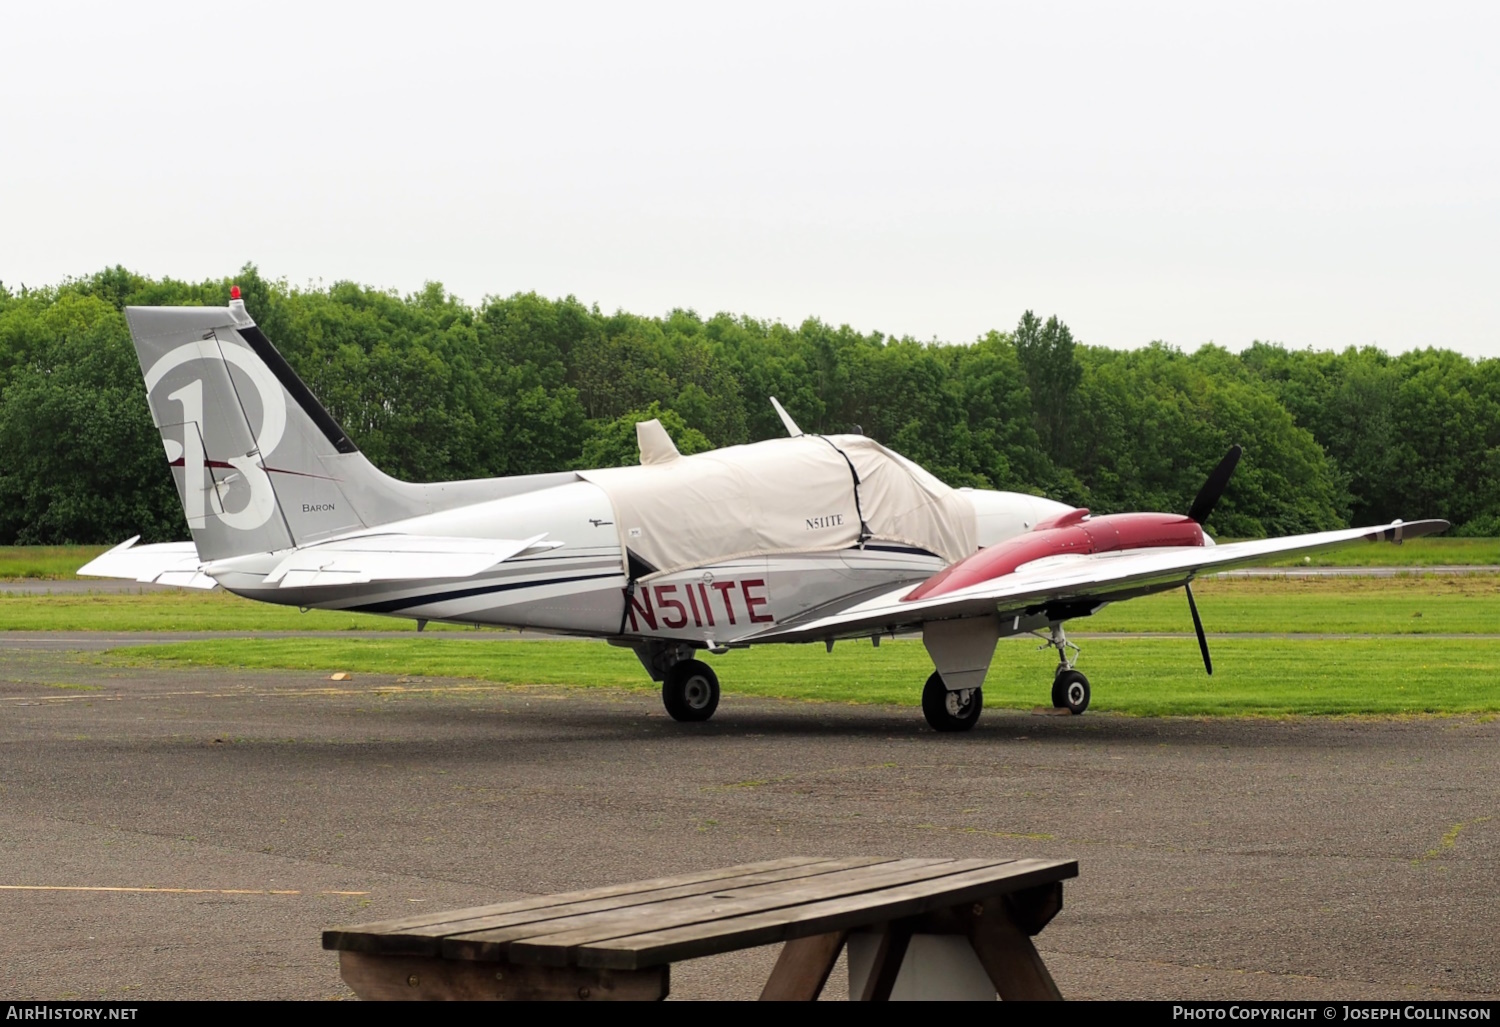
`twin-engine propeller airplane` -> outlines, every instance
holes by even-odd
[[[1139,513],[1099,516],[1031,495],[949,487],[910,461],[863,436],[805,434],[772,398],[790,436],[683,457],[656,420],[637,425],[641,466],[429,484],[397,482],[371,465],[249,317],[236,287],[229,307],[127,308],[127,317],[193,542],[137,546],[133,538],[79,569],[81,574],[229,590],[241,596],[286,605],[379,613],[416,619],[507,626],[599,638],[633,649],[679,721],[706,721],[720,701],[717,676],[696,654],[771,642],[822,642],[919,632],[936,668],[921,693],[925,719],[938,731],[967,731],[981,714],[983,684],[1000,637],[1035,631],[1058,652],[1052,703],[1081,715],[1090,703],[1090,682],[1075,668],[1063,624],[1120,600],[1183,587],[1208,673],[1213,665],[1189,583],[1201,572],[1360,542],[1409,538],[1445,530],[1446,521],[1429,520],[1217,545],[1202,530],[1240,458],[1235,446],[1212,473],[1186,514]]]

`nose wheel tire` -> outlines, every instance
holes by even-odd
[[[982,707],[982,690],[977,688],[949,691],[939,673],[934,672],[926,682],[922,695],[922,707],[925,718],[933,729],[940,732],[957,732],[970,730],[978,720]]]
[[[706,663],[696,660],[684,660],[673,665],[666,673],[662,688],[663,703],[670,716],[680,722],[699,722],[708,720],[714,713],[719,702],[720,688],[716,674]]]
[[[1055,708],[1066,708],[1074,715],[1082,714],[1088,707],[1090,700],[1090,687],[1087,678],[1081,673],[1075,670],[1062,670],[1056,675],[1052,688],[1052,703]]]

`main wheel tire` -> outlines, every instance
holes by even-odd
[[[940,732],[958,732],[970,730],[979,718],[982,708],[982,689],[949,690],[938,672],[933,672],[924,686],[922,697],[922,707],[925,718],[933,729]]]
[[[1081,715],[1088,708],[1091,693],[1088,679],[1081,673],[1075,670],[1062,670],[1056,675],[1052,688],[1052,703],[1055,708],[1067,708],[1073,715]]]
[[[706,663],[696,660],[684,660],[673,665],[666,674],[662,688],[663,703],[670,716],[681,722],[699,722],[708,720],[716,710],[720,696],[720,687],[715,673]]]

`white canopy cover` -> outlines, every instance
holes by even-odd
[[[612,502],[623,546],[654,569],[645,579],[709,563],[749,556],[839,550],[867,541],[893,542],[922,548],[952,563],[977,551],[976,515],[970,501],[912,462],[865,437],[804,435],[715,450],[690,456],[679,456],[654,421],[638,425],[643,459],[642,466],[582,471],[579,476],[603,489]]]

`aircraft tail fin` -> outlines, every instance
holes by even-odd
[[[226,307],[130,307],[125,312],[145,379],[152,416],[160,432],[198,554],[205,561],[281,549],[427,512],[420,486],[409,486],[383,475],[362,454],[258,328],[237,297]]]

